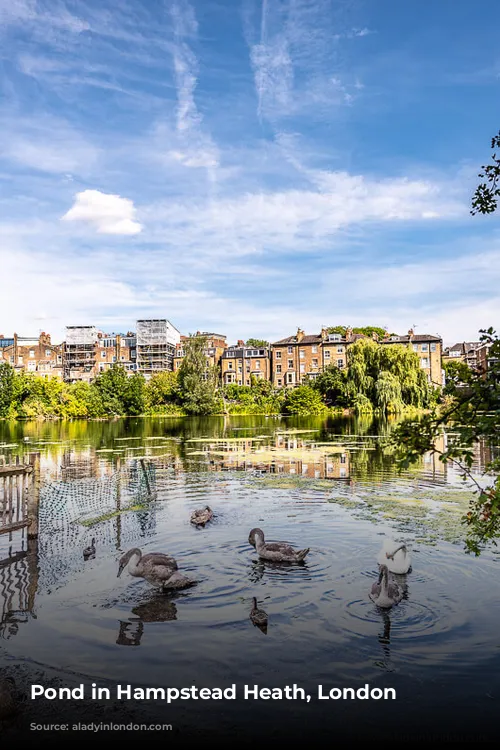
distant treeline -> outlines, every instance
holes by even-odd
[[[160,415],[275,414],[317,415],[332,409],[351,410],[357,413],[378,412],[382,414],[401,413],[409,408],[425,409],[436,399],[437,393],[429,384],[416,354],[407,347],[397,344],[380,347],[372,339],[361,339],[348,348],[348,366],[344,371],[330,365],[315,379],[292,389],[276,388],[268,381],[253,379],[251,386],[221,385],[218,368],[208,365],[204,351],[205,341],[195,337],[186,342],[185,353],[179,372],[160,372],[147,380],[140,374],[128,375],[123,366],[117,363],[90,382],[65,383],[55,378],[45,378],[24,372],[18,373],[7,363],[0,364],[0,417],[15,419],[56,418],[109,418],[117,416]]]

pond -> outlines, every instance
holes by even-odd
[[[312,700],[268,700],[141,702],[141,716],[169,721],[184,732],[235,740],[243,731],[245,738],[314,739],[422,738],[491,741],[500,691],[498,557],[493,550],[476,559],[464,554],[461,518],[471,494],[458,475],[431,455],[400,476],[386,439],[393,426],[370,419],[229,417],[200,419],[132,419],[109,422],[0,423],[0,455],[11,457],[39,454],[38,538],[27,541],[24,530],[0,536],[0,666],[9,671],[34,667],[62,676],[63,684],[159,687],[228,687],[235,683],[240,697],[244,685],[281,688],[296,684],[312,696]],[[181,571],[198,582],[191,588],[168,595],[159,594],[143,580],[117,574],[120,554],[132,547],[174,555]],[[377,556],[386,537],[406,542],[413,558],[402,602],[387,613],[377,609],[368,596],[378,576]],[[311,550],[302,565],[263,563],[248,542],[249,531],[257,525],[269,538]],[[318,689],[365,686],[396,689],[397,700],[317,700]],[[253,596],[268,615],[267,633],[254,626],[249,618]],[[203,529],[189,523],[192,511],[209,504],[215,516]],[[478,473],[488,458],[488,449],[478,445],[475,468]],[[83,551],[95,539],[96,557],[84,561]]]

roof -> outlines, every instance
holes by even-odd
[[[323,340],[321,335],[304,335],[300,341],[300,343],[297,339],[297,335],[293,335],[286,338],[273,343],[272,346],[279,346],[293,344],[312,344],[321,343]]]
[[[462,343],[457,343],[452,346],[446,348],[446,351],[458,350],[463,352],[477,349],[481,346],[481,342],[460,342]]]
[[[427,334],[415,334],[410,336],[409,334],[395,337],[391,337],[387,339],[382,339],[381,343],[389,344],[400,343],[408,343],[411,341],[412,343],[427,342],[440,342],[443,340],[438,336]]]

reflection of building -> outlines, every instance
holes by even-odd
[[[232,346],[226,349],[222,355],[221,361],[222,369],[222,380],[223,384],[235,384],[239,385],[250,386],[253,378],[257,379],[270,380],[271,373],[270,362],[270,351],[268,347],[246,347],[243,341],[239,341],[237,346]]]
[[[180,332],[166,319],[137,320],[136,336],[137,348],[137,370],[148,379],[155,373],[173,370],[173,363],[177,345],[180,341]]]

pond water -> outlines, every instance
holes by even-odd
[[[491,551],[476,559],[464,554],[461,518],[471,493],[457,474],[429,455],[404,475],[397,474],[391,449],[384,442],[392,426],[367,419],[230,417],[223,419],[138,419],[97,422],[0,424],[0,453],[8,457],[38,452],[40,479],[38,538],[27,542],[24,531],[0,536],[0,667],[32,663],[65,675],[66,683],[155,687],[227,687],[236,682],[239,695],[245,686],[276,687],[297,684],[313,697],[310,701],[178,701],[167,707],[151,701],[140,704],[144,714],[229,739],[252,736],[349,738],[394,737],[490,741],[500,693],[500,581],[497,555]],[[119,555],[132,547],[174,555],[182,572],[198,581],[195,587],[166,596],[155,592],[144,580],[117,575]],[[388,613],[378,609],[367,596],[378,575],[377,555],[386,537],[407,542],[414,566],[405,579],[405,599]],[[282,540],[311,551],[302,565],[280,565],[261,562],[247,540],[250,529],[260,526],[269,540]],[[358,688],[395,687],[397,701],[317,701],[317,686]],[[190,525],[190,512],[207,504],[214,510],[214,519],[202,530]],[[253,596],[269,616],[267,634],[260,631],[249,619]],[[84,561],[82,551],[95,539],[96,558]],[[478,446],[475,470],[480,471],[489,453]]]

